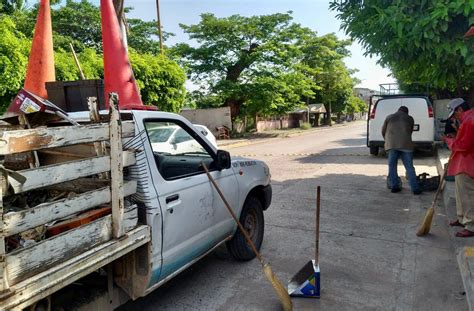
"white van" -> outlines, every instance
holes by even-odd
[[[369,115],[367,123],[367,145],[370,149],[370,154],[377,155],[380,147],[384,148],[384,139],[381,132],[384,122],[387,116],[396,112],[402,106],[406,106],[409,110],[409,115],[413,117],[415,122],[412,138],[416,148],[433,150],[434,146],[435,128],[435,123],[432,104],[428,98],[424,96],[398,95],[388,95],[384,96],[379,96],[374,105],[370,102],[369,109]]]

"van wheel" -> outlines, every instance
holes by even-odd
[[[249,196],[244,204],[244,206],[240,218],[240,222],[249,235],[257,250],[259,251],[263,240],[264,230],[264,219],[262,205],[260,201],[255,196]],[[229,252],[236,260],[243,261],[247,261],[256,257],[251,247],[247,243],[245,237],[237,227],[237,231],[232,239],[226,244]]]
[[[370,146],[370,154],[376,156],[378,155],[379,151],[379,147],[377,146]]]

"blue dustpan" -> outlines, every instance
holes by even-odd
[[[319,245],[320,211],[320,185],[317,188],[317,197],[316,220],[316,236],[315,259],[308,262],[303,268],[299,270],[289,282],[288,285],[288,294],[294,297],[320,298],[320,278],[319,255]]]

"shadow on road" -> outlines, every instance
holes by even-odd
[[[319,184],[322,188],[321,241],[321,265],[324,276],[322,288],[322,299],[316,300],[294,298],[295,310],[340,310],[395,309],[401,305],[413,310],[420,309],[420,302],[429,301],[431,310],[466,310],[466,302],[455,298],[454,293],[462,290],[462,282],[456,272],[455,259],[451,251],[446,229],[446,216],[437,214],[434,220],[431,234],[426,238],[416,238],[416,229],[430,202],[431,195],[414,196],[406,189],[394,195],[386,188],[385,177],[345,173],[341,174],[330,174],[313,178],[273,181],[274,193],[273,203],[265,213],[265,236],[261,251],[266,260],[270,262],[275,273],[285,283],[303,265],[314,256],[314,220],[316,188]],[[263,274],[259,263],[255,260],[248,262],[237,262],[231,259],[225,248],[221,247],[148,296],[123,306],[120,310],[159,310],[280,310],[279,301]],[[403,300],[407,296],[424,299]],[[407,274],[414,277],[401,277]]]

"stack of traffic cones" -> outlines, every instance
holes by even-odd
[[[156,110],[156,107],[143,105],[140,97],[138,88],[133,74],[126,49],[122,41],[119,23],[111,0],[101,0],[102,31],[103,49],[105,94],[107,99],[110,92],[118,93],[120,101],[120,109],[143,109]],[[40,0],[40,5],[27,70],[24,89],[42,98],[48,99],[45,83],[51,81],[55,81],[54,57],[50,5],[49,0]],[[18,101],[14,100],[8,109],[8,112],[19,112],[19,108]],[[108,99],[104,104],[108,109]]]

